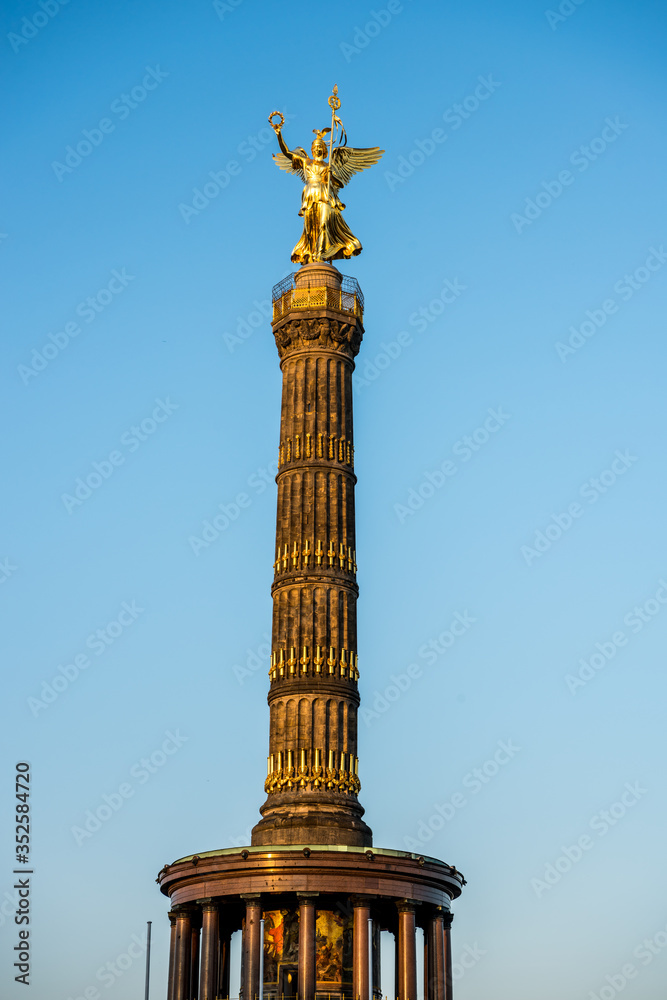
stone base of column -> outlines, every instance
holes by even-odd
[[[352,803],[345,796],[331,797],[329,801],[323,803],[320,795],[311,805],[303,793],[285,793],[277,800],[276,796],[271,796],[260,809],[263,818],[252,830],[252,846],[303,845],[315,844],[324,845],[340,844],[342,838],[350,847],[372,848],[372,830],[362,819],[364,808],[357,802]]]

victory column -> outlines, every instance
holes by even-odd
[[[452,1000],[450,906],[466,882],[456,869],[434,858],[374,847],[361,803],[357,741],[358,686],[354,444],[352,412],[352,373],[363,335],[363,295],[355,279],[343,277],[330,261],[357,256],[363,247],[345,223],[340,192],[354,174],[379,162],[383,149],[349,147],[334,87],[330,128],[316,129],[310,157],[301,146],[290,151],[282,135],[283,115],[274,111],[269,120],[278,138],[277,166],[301,178],[303,232],[290,257],[301,268],[273,288],[273,329],[283,374],[274,572],[272,650],[269,667],[270,728],[265,801],[249,847],[203,852],[164,866],[157,880],[170,901],[171,943],[167,1000],[213,1000],[237,996],[245,1000],[331,1000],[375,1000],[380,997],[380,933],[386,929],[396,938],[395,984],[397,1000],[417,1000],[416,927],[424,929],[424,1000]],[[230,941],[235,931],[242,931],[241,983],[230,983]]]

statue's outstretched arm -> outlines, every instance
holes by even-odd
[[[276,132],[278,141],[280,148],[284,155],[291,159],[293,154],[289,149],[283,138],[281,129],[277,127]]]
[[[280,153],[274,155],[274,160],[279,168],[289,173],[295,173],[306,183],[306,178],[304,172],[304,164],[307,159],[307,154],[301,147],[297,147],[294,151],[290,150],[282,136],[282,128],[283,122],[281,112],[274,112],[269,117],[269,121],[275,132],[277,137],[280,149]],[[274,116],[279,116],[281,121],[274,121]]]

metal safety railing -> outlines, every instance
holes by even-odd
[[[273,288],[273,317],[274,321],[294,310],[323,309],[330,308],[363,319],[364,298],[357,280],[343,275],[340,288],[324,285],[312,287],[297,287],[295,280],[296,274],[290,274]]]

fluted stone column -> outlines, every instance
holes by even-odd
[[[373,924],[373,940],[372,963],[372,977],[373,995],[376,1000],[381,1000],[382,996],[381,971],[381,926],[378,920],[375,920]]]
[[[201,925],[199,921],[199,914],[195,914],[191,929],[191,951],[190,974],[190,983],[188,995],[188,1000],[198,1000],[199,996],[199,970],[200,948],[200,935]]]
[[[298,894],[300,910],[299,917],[299,927],[298,990],[299,1000],[314,1000],[316,985],[316,923],[315,900],[318,894],[314,893],[311,894]]]
[[[453,915],[450,911],[443,915],[444,933],[444,992],[445,1000],[452,1000],[453,996],[452,957],[451,940],[451,928],[453,920]]]
[[[256,1000],[259,992],[259,979],[260,949],[263,945],[260,933],[260,923],[262,915],[261,902],[261,895],[254,894],[241,894],[246,904],[245,925],[243,936],[243,962],[244,1000]]]
[[[176,929],[173,1000],[191,1000],[188,996],[190,984],[190,974],[192,941],[191,910],[186,907],[179,907],[175,910],[176,916]]]
[[[415,915],[416,904],[408,899],[397,902],[398,914],[398,949],[397,990],[398,1000],[417,1000],[416,947],[415,928],[416,930]]]
[[[225,998],[230,996],[230,958],[231,938],[232,932],[228,923],[223,910],[219,918],[220,922],[219,937],[217,992],[213,995],[217,997]]]
[[[212,898],[205,898],[197,901],[202,910],[201,950],[199,996],[198,1000],[216,1000],[218,979],[219,929],[219,913],[218,906]]]
[[[369,900],[364,897],[353,897],[351,901],[354,907],[353,928],[353,1000],[369,1000],[371,958],[369,954],[368,923],[371,913]]]
[[[176,947],[176,912],[170,911],[168,915],[170,922],[170,942],[169,963],[167,1000],[173,1000],[174,994],[174,975]]]
[[[272,322],[283,375],[273,596],[272,654],[270,668],[270,728],[266,791],[268,796],[252,834],[252,845],[319,843],[371,847],[373,834],[361,818],[364,811],[358,801],[357,713],[359,704],[357,657],[355,491],[352,397],[352,375],[363,332],[360,290],[343,293],[340,273],[330,264],[305,265],[294,275],[294,285],[280,299],[280,310]]]

